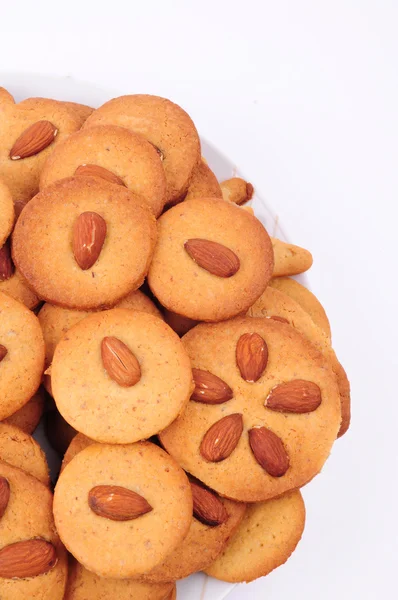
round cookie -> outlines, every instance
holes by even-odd
[[[42,100],[60,103],[61,104],[68,109],[69,112],[73,114],[76,119],[78,119],[79,126],[78,129],[80,128],[94,110],[93,108],[86,105],[74,102],[54,100],[45,98],[35,97],[33,98],[28,98],[20,102],[18,106],[23,107],[36,106],[38,101],[42,101]]]
[[[12,229],[14,222],[15,215],[14,212],[14,205],[11,193],[5,184],[0,178],[0,249],[6,241]],[[1,268],[0,270],[0,279],[1,277]]]
[[[8,463],[25,471],[42,482],[44,485],[49,485],[50,481],[49,472],[46,457],[40,446],[33,437],[14,426],[4,423],[0,423],[0,460]]]
[[[193,170],[185,200],[189,200],[195,198],[208,198],[206,197],[222,198],[222,192],[216,176],[205,162],[202,159]]]
[[[252,199],[254,192],[253,185],[247,182],[243,179],[238,177],[234,177],[232,178],[221,182],[220,186],[222,193],[222,197],[226,200],[234,203],[238,205],[242,205]]]
[[[19,271],[15,269],[12,260],[10,251],[8,249],[6,258],[8,265],[6,269],[0,277],[0,292],[8,295],[25,305],[29,309],[33,309],[37,307],[40,302],[40,300],[36,294],[29,287]],[[4,247],[0,250],[0,254],[4,253]]]
[[[253,317],[261,317],[281,319],[287,322],[303,334],[320,350],[327,360],[335,374],[340,394],[342,419],[338,436],[339,438],[348,430],[350,422],[350,385],[344,369],[339,362],[327,336],[321,328],[317,326],[306,311],[294,300],[289,296],[278,290],[272,287],[268,287],[265,291],[250,309],[247,314]]]
[[[77,454],[87,447],[95,443],[95,441],[89,438],[81,433],[77,433],[77,435],[73,437],[64,455],[61,467],[61,473],[65,468]]]
[[[64,600],[144,600],[169,600],[169,596],[173,591],[173,583],[150,584],[130,579],[109,579],[100,577],[84,568],[82,565],[72,558],[69,562],[69,573],[67,587]]]
[[[329,320],[323,307],[319,301],[313,293],[297,281],[289,277],[278,277],[270,281],[269,285],[277,289],[295,300],[310,316],[315,323],[319,327],[323,330],[329,339],[331,339],[331,330]]]
[[[80,126],[81,119],[61,102],[40,98],[32,99],[26,104],[16,104],[10,94],[0,94],[0,118],[2,125],[0,135],[0,176],[8,187],[16,204],[24,205],[38,192],[40,174],[46,160],[54,148],[70,134],[78,130]]]
[[[59,411],[72,427],[97,441],[113,443],[129,443],[148,438],[168,426],[184,409],[193,389],[191,368],[188,356],[179,338],[163,321],[147,313],[122,309],[113,309],[91,315],[73,327],[57,346],[54,355],[51,374],[53,394]],[[119,361],[126,366],[120,374]],[[128,379],[132,373],[133,380]]]
[[[44,367],[44,341],[40,325],[36,316],[23,305],[5,294],[0,293],[0,311],[1,315],[0,324],[0,421],[12,415],[30,400],[39,387]]]
[[[301,493],[297,490],[284,495],[278,498],[249,506],[243,520],[225,549],[212,565],[204,570],[207,574],[220,580],[233,583],[248,582],[268,574],[273,570],[286,562],[295,549],[302,536],[305,523],[305,507]]]
[[[188,114],[180,107],[167,99],[150,95],[128,95],[112,99],[93,112],[84,124],[84,128],[100,125],[116,125],[126,128],[142,135],[157,148],[162,160],[167,183],[166,203],[170,205],[180,201],[186,193],[193,170],[200,160],[200,140],[194,124]]]
[[[38,194],[25,208],[21,217],[17,222],[13,235],[13,258],[16,265],[36,293],[49,302],[72,308],[86,309],[112,305],[141,285],[147,272],[152,255],[156,238],[156,223],[154,217],[140,199],[127,189],[92,177],[76,177],[58,181]]]
[[[155,148],[142,136],[122,127],[108,125],[84,129],[72,135],[56,148],[45,164],[40,179],[40,190],[60,179],[81,174],[91,174],[100,176],[106,170],[105,176],[114,177],[116,182],[141,196],[156,217],[160,215],[163,209],[166,197],[166,180],[161,160]]]
[[[288,243],[282,241],[273,237],[271,238],[274,254],[274,264],[273,277],[276,277],[288,275],[294,275],[302,273],[308,270],[313,265],[313,259],[311,253],[307,250],[301,247]]]
[[[159,436],[162,444],[184,469],[224,496],[247,502],[264,501],[305,484],[319,472],[327,458],[337,435],[341,419],[340,398],[335,376],[322,354],[303,336],[291,326],[271,319],[242,317],[227,322],[215,324],[200,324],[185,335],[183,341],[191,359],[196,388],[184,414]],[[289,390],[293,387],[296,393],[291,401]]]
[[[16,427],[28,434],[32,434],[39,423],[44,410],[44,392],[40,387],[35,395],[21,408],[13,414],[3,421]]]
[[[158,221],[158,241],[148,275],[148,282],[154,294],[167,309],[194,320],[217,321],[226,319],[246,311],[263,292],[272,274],[273,266],[273,253],[269,236],[259,220],[237,206],[220,199],[201,199],[197,198],[182,203],[166,212]]]
[[[67,577],[67,559],[66,552],[60,541],[55,529],[52,511],[53,496],[47,487],[33,477],[18,469],[0,461],[0,480],[5,488],[9,489],[9,498],[0,521],[0,598],[18,600],[63,600]]]
[[[97,444],[89,446],[76,455],[63,471],[56,485],[54,500],[54,516],[57,529],[62,540],[74,557],[89,570],[100,576],[121,579],[137,577],[161,563],[181,542],[188,532],[192,514],[192,495],[188,479],[180,467],[160,448],[148,442],[120,446]]]

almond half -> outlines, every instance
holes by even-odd
[[[240,263],[239,259],[235,253],[224,245],[209,240],[196,238],[187,240],[184,245],[185,249],[191,258],[201,267],[211,273],[219,277],[228,278],[236,274],[240,267]]]
[[[0,344],[0,363],[3,360],[8,353],[8,351],[6,347],[4,345]]]
[[[280,384],[274,387],[269,394],[264,405],[269,409],[280,412],[287,412],[300,414],[314,411],[318,408],[322,401],[321,391],[318,385],[312,382],[304,380],[292,380],[292,381]]]
[[[268,350],[267,345],[263,338],[258,333],[245,333],[239,339],[236,348],[236,361],[242,377],[246,382],[256,382],[262,375],[267,365],[268,359]]]
[[[195,388],[190,400],[202,403],[214,405],[223,403],[233,398],[233,391],[223,380],[210,372],[205,370],[193,368],[192,371],[195,384]]]
[[[76,176],[92,176],[99,177],[104,180],[118,185],[125,186],[123,180],[118,176],[112,172],[105,168],[98,165],[90,164],[81,164],[76,170],[74,174]]]
[[[200,452],[203,458],[210,462],[220,462],[228,458],[237,446],[243,430],[243,418],[241,414],[236,413],[224,417],[212,425],[203,438],[200,447]]]
[[[9,240],[8,242],[7,240],[0,250],[0,281],[5,281],[11,278],[14,272],[14,267],[11,256]]]
[[[7,508],[10,496],[10,488],[8,480],[2,476],[0,476],[0,519],[1,519],[5,512],[6,508]]]
[[[135,519],[153,510],[150,504],[143,497],[131,490],[120,486],[106,485],[101,485],[91,489],[88,496],[88,502],[92,511],[99,516],[115,521],[126,521]]]
[[[76,262],[82,270],[87,270],[92,267],[99,257],[106,237],[107,227],[105,220],[98,214],[94,212],[83,212],[77,219],[74,224],[72,246]]]
[[[229,517],[224,505],[220,498],[214,493],[195,482],[191,481],[191,487],[193,499],[193,514],[195,518],[204,524],[213,527],[225,523]]]
[[[59,130],[49,121],[45,120],[41,120],[33,124],[24,131],[18,138],[11,149],[9,154],[10,160],[17,160],[26,158],[38,154],[50,145],[54,140]]]
[[[270,475],[274,477],[279,477],[284,475],[289,467],[289,458],[287,454],[282,441],[274,432],[264,427],[255,427],[248,431],[249,437],[249,441],[254,457],[261,467]]]
[[[51,570],[57,562],[57,557],[55,547],[49,542],[42,539],[32,539],[11,544],[0,549],[0,577],[7,579],[21,579],[39,576],[44,574]]]
[[[109,376],[121,386],[126,387],[130,387],[136,384],[141,379],[141,370],[137,359],[128,347],[122,341],[115,337],[110,336],[103,339],[101,345],[101,353],[103,365]]]

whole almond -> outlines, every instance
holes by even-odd
[[[185,242],[184,247],[191,258],[201,267],[211,273],[219,277],[228,278],[236,274],[240,267],[240,263],[239,259],[235,253],[224,245],[209,240],[196,238],[198,239],[191,239]]]
[[[94,513],[102,517],[115,521],[126,521],[135,519],[153,510],[150,504],[141,496],[133,491],[123,487],[110,485],[101,485],[91,489],[88,496],[88,502],[91,509]]]
[[[57,562],[57,557],[55,547],[49,542],[42,539],[31,539],[24,541],[14,543],[4,547],[0,550],[0,578],[11,579],[20,579],[34,577],[42,575],[51,570]]]
[[[214,405],[223,403],[233,398],[233,391],[222,379],[211,373],[209,371],[193,368],[192,371],[195,384],[195,388],[190,400],[202,403]]]
[[[141,379],[141,370],[137,359],[128,347],[122,341],[115,337],[110,336],[103,339],[101,345],[101,353],[103,365],[109,376],[121,386],[126,387],[130,387],[136,384]]]
[[[217,526],[224,523],[228,520],[228,514],[223,503],[218,496],[214,493],[195,482],[191,482],[191,487],[193,499],[193,514],[195,518],[204,524],[210,526]]]
[[[1,519],[5,512],[6,508],[7,508],[10,496],[10,488],[8,480],[2,476],[0,476],[0,519]]]
[[[10,160],[17,160],[26,158],[37,154],[49,146],[54,140],[59,130],[49,121],[43,120],[33,124],[24,131],[18,138],[11,149],[9,154]]]
[[[318,385],[312,382],[304,380],[292,380],[292,381],[280,384],[274,387],[271,391],[266,400],[265,405],[269,409],[281,412],[287,412],[300,414],[315,411],[322,402],[321,391]]]
[[[200,447],[200,452],[203,458],[210,462],[219,462],[224,460],[229,457],[237,445],[241,436],[243,429],[243,419],[241,414],[236,413],[224,417],[212,425],[203,438]]]
[[[236,348],[236,362],[241,374],[242,378],[248,382],[256,382],[262,375],[267,365],[268,357],[268,350],[267,345],[263,338],[258,333],[245,333],[239,339]]]
[[[0,248],[0,281],[5,281],[11,278],[14,272],[14,267],[11,256],[9,241],[8,241]]]
[[[73,237],[72,244],[74,256],[77,263],[82,270],[87,270],[92,267],[99,257],[106,237],[107,227],[105,220],[98,214],[94,212],[84,212],[76,219],[73,229]]]
[[[90,164],[84,164],[79,166],[76,170],[74,174],[76,176],[94,176],[99,177],[107,181],[118,185],[125,186],[125,184],[121,178],[112,172],[105,168],[98,165]]]
[[[4,345],[0,344],[0,363],[3,360],[8,353],[8,351],[6,347]]]
[[[249,432],[249,442],[254,456],[256,460],[265,471],[270,475],[274,477],[279,477],[285,474],[289,466],[289,458],[287,454],[282,441],[274,432],[264,427],[253,427]]]

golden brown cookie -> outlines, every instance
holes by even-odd
[[[313,265],[313,259],[311,253],[305,249],[272,237],[271,239],[274,253],[274,264],[273,277],[298,274],[306,271]]]
[[[53,447],[62,457],[73,439],[77,435],[77,431],[66,422],[57,410],[52,410],[47,412],[45,420],[46,435],[52,447]]]
[[[0,248],[4,245],[12,229],[14,222],[15,215],[14,212],[14,205],[12,196],[9,189],[0,178]],[[0,279],[1,277],[1,261],[0,259]]]
[[[148,438],[166,427],[183,411],[193,389],[190,361],[178,336],[161,320],[147,313],[123,309],[113,309],[91,315],[73,327],[57,346],[54,355],[51,374],[53,394],[58,408],[62,415],[74,428],[97,441],[113,443],[129,443]]]
[[[20,429],[9,424],[2,422],[0,425],[0,460],[8,463],[25,471],[46,485],[50,484],[49,472],[46,457],[40,446],[34,438],[24,432]]]
[[[44,163],[54,148],[69,135],[80,128],[80,119],[62,103],[52,100],[40,98],[32,99],[26,104],[15,104],[14,100],[10,94],[4,92],[0,97],[0,119],[2,124],[0,136],[0,176],[8,187],[15,203],[25,204],[39,191],[39,179]]]
[[[80,103],[65,101],[63,103],[68,109],[72,111],[79,120],[80,128],[95,109],[91,107]]]
[[[184,200],[189,200],[195,198],[208,198],[206,197],[222,198],[222,191],[215,175],[207,164],[201,160],[194,169],[190,181],[187,193]]]
[[[35,395],[20,409],[3,421],[4,422],[19,428],[27,434],[32,434],[36,428],[42,416],[44,408],[44,392],[42,388],[39,388]]]
[[[40,325],[36,316],[23,305],[5,294],[0,293],[0,311],[1,315],[0,324],[0,420],[3,420],[13,414],[28,402],[36,392],[39,386],[44,368],[44,341]]]
[[[137,196],[125,188],[91,177],[74,177],[57,182],[38,194],[25,208],[14,229],[12,250],[14,262],[35,292],[49,302],[72,308],[86,309],[112,305],[141,285],[147,272],[152,255],[156,238],[156,222],[150,211]]]
[[[189,482],[185,474],[169,455],[157,446],[148,442],[129,445],[113,445],[95,444],[86,448],[76,455],[63,471],[55,488],[54,505],[54,516],[58,532],[65,545],[76,559],[88,569],[100,576],[122,579],[139,576],[162,562],[181,542],[189,530],[192,514],[192,496]]]
[[[194,320],[217,321],[229,318],[247,310],[265,289],[273,271],[273,253],[269,236],[260,221],[242,209],[221,199],[197,199],[184,202],[165,213],[158,221],[158,241],[148,275],[148,282],[154,294],[166,309]]]
[[[235,177],[230,179],[223,181],[220,185],[222,193],[222,197],[226,200],[234,203],[238,205],[242,205],[252,199],[254,192],[253,185],[247,182],[243,179],[238,177]]]
[[[320,471],[336,438],[341,419],[340,398],[335,376],[322,354],[301,334],[291,326],[271,319],[243,317],[217,324],[200,324],[186,334],[182,340],[191,359],[196,387],[185,412],[167,429],[159,434],[162,444],[184,469],[224,496],[247,502],[266,500],[305,484]]]
[[[83,434],[78,432],[77,435],[73,437],[64,455],[61,468],[61,473],[69,463],[77,454],[90,445],[94,444],[96,442]]]
[[[33,309],[38,305],[40,301],[37,295],[31,290],[19,271],[15,269],[12,259],[9,241],[7,241],[0,250],[0,292],[4,293],[24,304],[28,309]]]
[[[272,281],[268,284],[294,299],[310,316],[315,323],[317,325],[323,330],[329,339],[331,339],[331,330],[329,320],[323,307],[319,301],[313,293],[305,287],[295,280],[289,277],[279,277],[270,280]]]
[[[179,106],[166,99],[149,95],[128,95],[112,99],[93,112],[84,124],[84,128],[100,125],[115,125],[124,127],[142,135],[156,147],[162,160],[167,182],[166,204],[173,204],[181,200],[186,193],[193,170],[200,160],[200,140],[194,124],[188,114]]]
[[[166,180],[161,160],[155,148],[142,136],[122,127],[108,125],[84,129],[72,135],[55,149],[47,161],[42,172],[40,182],[40,190],[57,180],[76,175],[88,175],[97,176],[125,187],[142,197],[156,217],[162,213],[166,198]]]
[[[0,597],[5,600],[63,600],[67,577],[67,559],[66,552],[60,541],[55,529],[52,511],[53,496],[47,487],[35,478],[18,469],[0,461],[0,484],[8,497],[3,496],[3,511],[0,520]]]
[[[243,520],[225,549],[212,565],[205,569],[207,574],[220,580],[233,583],[242,582],[249,582],[266,575],[287,561],[301,539],[305,523],[305,507],[300,491],[293,491],[275,499],[249,506]]]

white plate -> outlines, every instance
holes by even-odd
[[[122,91],[107,91],[90,84],[76,80],[71,77],[52,77],[32,74],[18,73],[2,73],[0,81],[0,85],[10,91],[18,102],[27,97],[40,96],[63,100],[79,102],[95,107],[100,105],[109,99],[121,93],[135,93],[136,90],[127,87]],[[235,586],[230,584],[218,581],[203,574],[197,574],[178,582],[179,599],[188,600],[223,600]],[[242,175],[232,161],[214,147],[207,141],[202,139],[202,153],[220,181],[236,175]],[[287,240],[279,224],[278,217],[269,207],[267,203],[256,193],[251,204],[258,218],[262,221],[270,235]],[[35,432],[35,437],[40,443],[46,452],[52,472],[57,472],[59,465],[59,458],[49,445],[45,437],[42,423]]]

